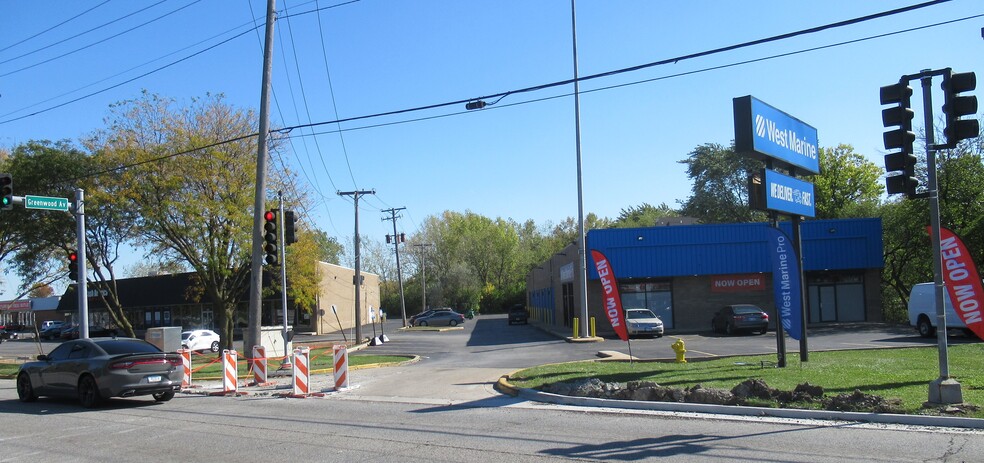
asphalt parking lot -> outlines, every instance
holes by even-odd
[[[628,344],[617,339],[606,339],[600,342],[563,342],[573,333],[542,329],[534,321],[527,325],[508,325],[505,314],[482,315],[468,321],[456,332],[447,333],[444,337],[458,338],[475,353],[496,353],[487,362],[500,363],[495,359],[518,357],[521,363],[533,364],[596,358],[599,351],[614,351],[632,355],[644,359],[671,359],[676,356],[670,345],[678,339],[684,340],[687,358],[753,354],[773,354],[777,352],[777,337],[773,330],[764,335],[752,334],[725,335],[710,332],[682,333],[667,332],[663,338],[632,338]],[[807,352],[830,350],[885,348],[937,345],[936,338],[922,338],[908,325],[878,323],[839,323],[810,326],[807,337]],[[447,348],[442,343],[434,344],[424,332],[404,332],[400,320],[388,320],[384,329],[388,337],[402,341],[370,349],[376,352],[428,356],[438,354]],[[23,361],[55,347],[60,341],[36,341],[30,336],[4,341],[0,346],[0,359],[11,361]],[[343,341],[340,332],[322,336],[299,335],[293,340],[296,344]],[[800,355],[800,342],[786,336],[785,341],[787,356]],[[951,344],[978,342],[975,338],[952,334],[948,339]],[[375,331],[365,326],[363,333],[371,336]]]

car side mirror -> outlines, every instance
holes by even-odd
[[[37,356],[37,360],[41,361],[45,361],[49,360],[49,358],[47,354],[40,354]]]

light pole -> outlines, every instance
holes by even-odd
[[[573,51],[575,119],[575,129],[577,185],[578,220],[578,247],[577,270],[578,274],[575,278],[578,282],[579,303],[581,310],[581,316],[583,321],[580,325],[580,336],[587,338],[589,333],[586,279],[586,235],[584,226],[582,168],[580,127],[578,63],[577,58],[576,9],[575,0],[571,0],[572,36]],[[481,99],[474,100],[466,104],[466,110],[479,110],[496,103],[509,94],[503,94],[495,101],[488,103]]]
[[[574,83],[575,118],[575,130],[577,173],[578,230],[578,273],[577,278],[579,282],[579,299],[582,319],[580,336],[587,338],[589,331],[586,280],[586,236],[584,227],[582,169],[579,104],[579,93],[576,27],[576,11],[575,0],[571,0],[572,33],[573,53]]]

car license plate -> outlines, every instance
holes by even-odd
[[[147,381],[151,383],[160,382],[162,381],[162,376],[160,375],[152,375],[147,377]]]

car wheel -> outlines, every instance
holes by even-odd
[[[732,324],[730,322],[726,324],[725,331],[728,335],[733,335],[735,331],[735,330]]]
[[[449,326],[455,327],[458,323],[458,321],[453,319],[449,321]]]
[[[37,396],[34,391],[28,374],[23,372],[17,378],[16,386],[19,400],[23,402],[33,402],[37,400]]]
[[[87,375],[81,378],[78,387],[78,394],[81,404],[86,408],[93,408],[99,405],[101,398],[95,379],[91,376]]]
[[[420,323],[419,321],[419,326],[426,327],[428,326],[428,322],[426,321],[421,321]]]
[[[768,329],[766,328],[762,328],[759,333],[760,335],[764,335],[767,334]]]
[[[219,342],[217,341],[213,341],[210,347],[211,352],[215,353],[219,352],[220,348]]]
[[[173,390],[169,391],[158,393],[153,394],[153,397],[156,402],[166,402],[170,400],[174,397],[175,393]]]
[[[936,329],[930,323],[928,318],[924,317],[920,317],[917,324],[917,329],[921,337],[928,338],[934,336],[936,332]]]

